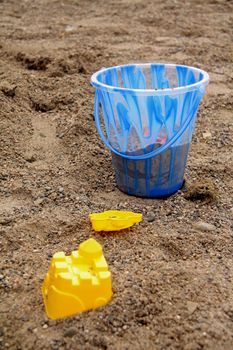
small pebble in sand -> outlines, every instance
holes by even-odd
[[[197,309],[198,305],[198,303],[190,301],[187,301],[187,308],[189,313],[191,314]]]
[[[148,222],[152,222],[155,221],[155,214],[152,212],[148,212],[147,215],[147,220]]]
[[[72,337],[77,333],[77,329],[73,327],[69,327],[71,328],[66,329],[64,333],[64,336],[67,337]]]
[[[38,198],[34,201],[34,205],[37,205],[35,206],[40,205],[44,202],[44,198]]]
[[[211,138],[212,135],[211,134],[209,131],[205,131],[207,132],[203,132],[203,137],[204,139]]]
[[[194,223],[193,227],[200,231],[213,231],[217,228],[212,224],[211,224],[201,221]]]
[[[0,225],[7,225],[11,223],[12,223],[13,219],[12,217],[0,217]]]
[[[36,156],[33,154],[28,153],[28,154],[25,155],[25,160],[30,163],[32,163],[36,161]]]

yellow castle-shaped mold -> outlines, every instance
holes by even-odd
[[[50,267],[42,286],[42,292],[47,315],[52,319],[56,319],[70,316],[88,310],[97,308],[106,304],[111,299],[112,295],[111,274],[103,254],[101,245],[92,238],[81,243],[77,251],[73,251],[69,257],[62,252],[55,253],[52,259]]]

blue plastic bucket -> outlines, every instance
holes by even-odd
[[[197,112],[199,104],[205,92],[209,79],[208,74],[203,70],[187,66],[171,64],[131,64],[105,68],[92,75],[91,80],[92,85],[96,88],[94,110],[96,127],[102,140],[112,153],[112,160],[115,171],[117,186],[123,191],[131,195],[143,197],[161,197],[171,195],[181,188],[184,177],[184,173]],[[103,123],[101,122],[101,107]]]

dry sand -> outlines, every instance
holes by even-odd
[[[232,105],[232,51],[233,1],[216,0],[164,1],[122,0],[118,1],[74,0],[1,1],[0,6],[0,226],[1,233],[0,292],[0,349],[44,350],[49,349],[125,349],[229,350],[233,348],[233,283],[232,218],[233,214]],[[93,120],[93,101],[94,91],[89,82],[91,74],[100,68],[130,62],[173,62],[197,66],[209,72],[211,81],[199,112],[185,177],[188,183],[208,180],[218,189],[218,201],[190,201],[183,190],[165,200],[148,200],[126,196],[116,188],[110,153],[102,144],[96,132]],[[102,245],[113,276],[114,299],[105,307],[59,321],[49,321],[45,314],[40,287],[54,252],[63,250],[68,254],[92,234]],[[102,235],[92,232],[87,214],[106,209],[127,209],[142,212],[145,218],[141,224],[123,232]]]

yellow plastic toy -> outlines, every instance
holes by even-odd
[[[77,251],[73,251],[70,256],[65,256],[64,252],[55,253],[52,259],[50,267],[42,286],[42,292],[47,315],[52,319],[57,319],[65,317],[88,310],[97,308],[104,305],[109,302],[112,296],[111,274],[103,254],[101,245],[92,238],[81,243]]]
[[[93,229],[96,231],[116,231],[131,227],[132,226],[136,223],[141,222],[142,218],[142,214],[124,211],[113,210],[109,210],[101,213],[94,213],[89,215],[92,225]]]

